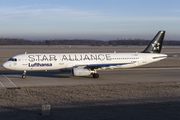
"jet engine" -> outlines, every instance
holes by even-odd
[[[75,76],[88,76],[92,74],[92,71],[88,69],[84,68],[73,68],[72,70],[72,74]]]

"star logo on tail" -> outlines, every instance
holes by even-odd
[[[159,50],[160,49],[160,45],[162,45],[156,41],[152,44],[153,50]]]

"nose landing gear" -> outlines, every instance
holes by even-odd
[[[26,77],[26,71],[24,71],[22,75],[22,78],[25,79]]]

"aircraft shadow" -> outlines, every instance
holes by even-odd
[[[72,75],[71,74],[70,72],[66,72],[54,71],[47,71],[49,72],[41,71],[27,71],[26,76],[27,74],[27,78],[29,76],[40,77],[44,77],[59,78],[68,78]],[[2,74],[7,75],[20,75],[21,76],[23,72],[21,71],[6,71],[4,72],[0,72],[1,76]]]
[[[79,78],[77,79],[82,78],[88,78],[86,79],[91,78],[92,80],[92,76],[79,76],[81,77],[72,76],[71,71],[65,71],[61,72],[58,70],[54,70],[50,71],[46,71],[48,72],[42,71],[27,71],[27,77],[29,76],[38,77],[42,77],[57,78],[70,78],[70,77],[74,79]],[[23,72],[24,71],[0,71],[1,76],[2,74],[7,75],[19,75],[21,76]]]

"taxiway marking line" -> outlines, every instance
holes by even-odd
[[[4,86],[0,81],[1,86],[4,87]]]
[[[13,83],[14,87],[17,87],[8,77],[3,74],[2,74],[5,78],[9,80],[9,83],[10,81],[12,85]]]

